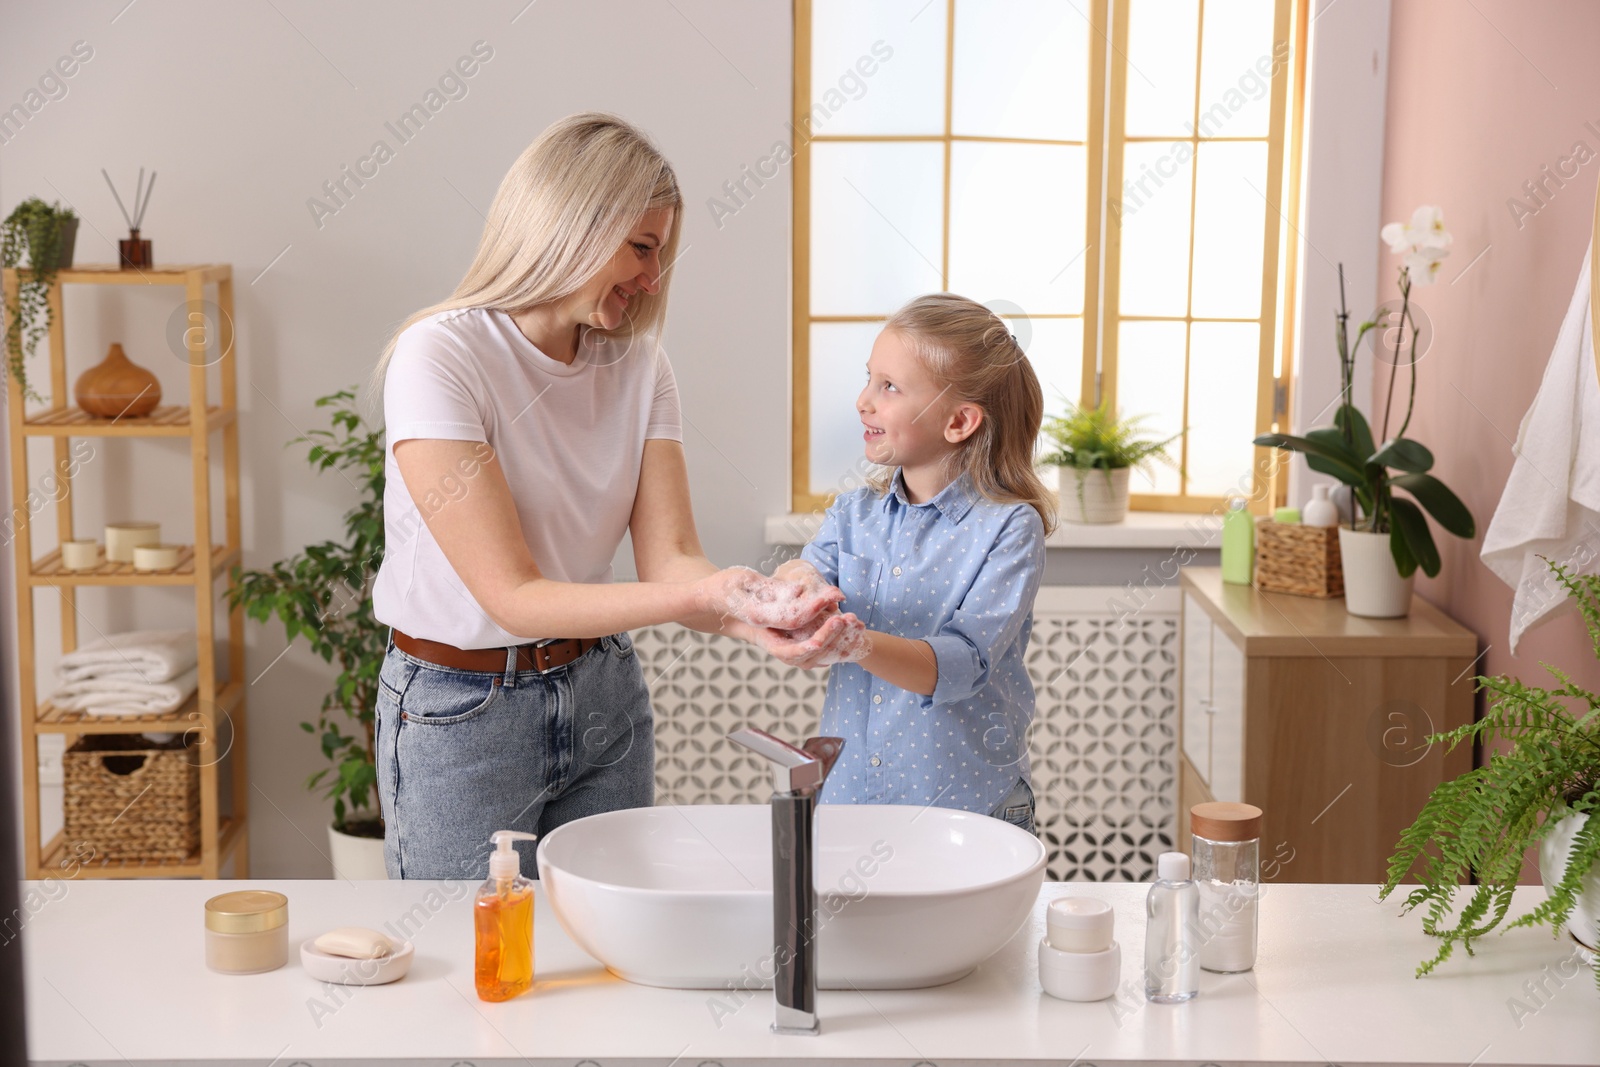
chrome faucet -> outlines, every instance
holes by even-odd
[[[820,1028],[816,1011],[816,896],[813,872],[813,821],[817,795],[845,743],[841,738],[812,737],[798,748],[763,731],[743,727],[727,735],[727,739],[766,759],[771,766],[773,791],[771,799],[774,924],[774,1032],[782,1034],[817,1034]]]

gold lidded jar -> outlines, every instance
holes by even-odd
[[[266,890],[240,890],[221,894],[205,901],[206,965],[215,972],[232,974],[253,974],[277,969],[286,963],[288,954],[287,899],[282,893]]]

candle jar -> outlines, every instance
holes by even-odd
[[[205,905],[205,961],[210,970],[229,974],[250,974],[274,970],[285,965],[288,956],[287,915],[287,899],[283,894],[265,890],[245,890],[226,893],[210,898]]]
[[[1237,973],[1253,969],[1257,951],[1259,880],[1259,841],[1262,810],[1250,804],[1210,802],[1196,805],[1191,809],[1193,876],[1199,890],[1199,956],[1201,969],[1217,973]]]

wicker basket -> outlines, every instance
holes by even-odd
[[[1322,598],[1342,597],[1344,588],[1337,527],[1320,527],[1278,523],[1266,518],[1256,519],[1256,555],[1254,584],[1261,590]]]
[[[199,761],[181,736],[167,742],[154,742],[139,735],[93,734],[80,737],[64,754],[64,839],[91,846],[97,858],[131,860],[184,860],[199,850]]]

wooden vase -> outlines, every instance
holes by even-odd
[[[113,343],[105,360],[82,374],[76,382],[74,392],[79,407],[90,415],[103,418],[138,417],[147,415],[159,405],[161,397],[160,383],[152,372],[128,360],[120,343]]]

